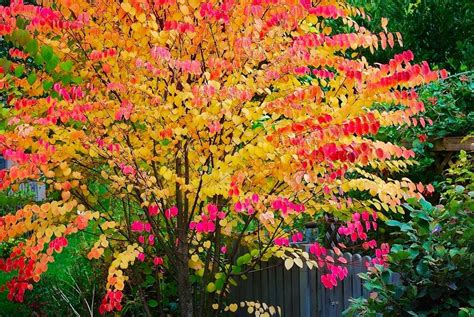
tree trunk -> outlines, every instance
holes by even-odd
[[[189,259],[188,246],[185,242],[180,241],[178,245],[177,252],[178,260],[176,269],[177,273],[178,291],[180,305],[181,311],[181,317],[194,317],[194,312],[192,290],[190,280],[188,264]]]
[[[188,264],[189,260],[188,223],[188,204],[186,194],[181,191],[180,184],[176,181],[176,204],[178,209],[177,224],[177,257],[176,266],[178,289],[178,294],[180,303],[181,317],[194,317],[193,295],[190,281],[190,277]],[[183,177],[182,169],[183,169],[181,158],[178,156],[176,159],[176,175],[179,177]],[[184,152],[185,158],[185,182],[189,184],[189,163],[187,159],[187,149],[186,147]]]

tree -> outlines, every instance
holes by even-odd
[[[26,235],[26,242],[17,244],[7,259],[0,260],[0,270],[18,273],[7,285],[10,299],[20,301],[67,243],[69,236],[82,229],[99,236],[87,257],[109,264],[106,293],[100,311],[120,310],[124,290],[139,287],[132,277],[139,268],[176,280],[182,316],[205,315],[238,308],[225,300],[231,286],[260,262],[275,257],[285,259],[285,265],[325,265],[327,251],[316,244],[311,248],[316,260],[289,243],[301,240],[301,223],[328,212],[342,219],[353,219],[340,232],[356,240],[367,240],[362,223],[375,230],[376,211],[401,211],[399,204],[406,197],[419,196],[432,187],[386,178],[387,171],[402,169],[412,163],[413,151],[372,139],[381,126],[413,124],[410,118],[424,109],[413,88],[438,78],[439,73],[431,71],[427,63],[413,66],[410,50],[396,56],[386,65],[370,65],[357,51],[393,45],[397,36],[385,31],[375,36],[353,20],[364,12],[339,1],[235,1],[156,0],[94,1],[44,0],[37,7],[16,1],[0,9],[0,33],[13,47],[2,61],[1,88],[6,100],[1,113],[8,124],[0,136],[1,155],[17,164],[0,175],[0,188],[7,189],[32,178],[49,184],[50,201],[25,207],[0,219],[0,242]],[[336,264],[328,264],[329,274],[323,282],[330,288],[345,275]],[[398,105],[398,110],[384,111],[376,106],[384,102]],[[330,24],[341,24],[344,32],[336,34]],[[153,293],[160,307],[161,291],[159,285]],[[365,247],[377,248],[375,240]]]

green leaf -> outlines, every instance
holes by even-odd
[[[152,299],[150,300],[148,300],[148,306],[152,308],[154,308],[158,306],[158,302],[156,300]]]
[[[0,58],[0,67],[2,67],[6,73],[7,71],[8,73],[9,68],[10,70],[11,61],[10,61],[5,58]]]
[[[389,226],[400,227],[401,231],[408,231],[412,229],[410,225],[406,224],[396,220],[388,220],[385,224]]]
[[[469,312],[464,311],[466,310],[461,309],[458,313],[458,317],[469,317]]]
[[[418,201],[417,198],[411,197],[409,198],[405,201],[409,202],[407,203],[413,206],[417,206],[418,205]]]
[[[422,260],[421,263],[420,261],[416,267],[416,271],[420,276],[425,277],[429,276],[429,269],[427,265]]]
[[[28,53],[32,56],[35,56],[37,54],[38,50],[38,43],[35,39],[31,39],[26,45],[25,49],[27,53]]]
[[[465,188],[463,186],[459,185],[458,185],[456,186],[455,187],[455,192],[458,194],[460,194],[464,192]]]
[[[145,279],[146,283],[151,285],[152,284],[156,281],[154,277],[150,275],[147,275]]]
[[[415,258],[419,255],[419,250],[414,248],[409,248],[408,251],[410,255],[410,257],[414,259]]]
[[[35,82],[37,78],[37,77],[36,73],[30,73],[28,76],[27,80],[30,85],[33,85]]]
[[[17,28],[25,30],[23,29],[25,29],[27,24],[27,20],[20,17],[17,17],[16,22],[16,24]]]
[[[12,38],[13,42],[17,44],[19,46],[25,46],[31,38],[30,34],[26,31],[18,28],[12,33]]]
[[[429,221],[433,220],[423,211],[419,211],[415,212],[411,212],[413,213],[411,215],[415,218],[423,219],[424,220]]]
[[[398,252],[390,254],[390,257],[395,261],[401,261],[406,259],[409,258],[410,254],[408,251],[403,250]]]
[[[222,290],[222,289],[224,285],[224,279],[217,279],[215,283],[216,290]]]
[[[51,89],[53,86],[53,82],[51,81],[46,81],[44,82],[43,83],[43,89],[46,91],[51,90]]]
[[[429,202],[423,199],[420,199],[420,204],[423,210],[430,211],[432,211],[434,208]]]
[[[16,67],[14,71],[15,76],[19,77],[23,74],[25,67],[24,65],[20,65]]]
[[[46,62],[50,60],[53,56],[53,49],[49,46],[44,45],[42,46],[41,47],[41,55]]]
[[[82,78],[80,77],[74,77],[73,79],[72,77],[72,82],[76,84],[81,84],[82,82]]]
[[[73,65],[72,61],[70,60],[63,62],[59,65],[61,69],[67,72],[68,72],[72,69]]]
[[[215,291],[216,289],[216,285],[212,282],[210,282],[207,286],[206,288],[207,292],[211,293]]]
[[[459,254],[461,252],[457,249],[450,249],[449,252],[450,257],[453,257]]]
[[[58,64],[59,63],[59,59],[58,56],[54,55],[50,59],[46,61],[46,71],[51,72],[53,71]]]
[[[232,273],[237,274],[241,272],[241,267],[236,265],[233,265],[232,268]]]
[[[250,262],[251,260],[251,255],[248,253],[243,255],[238,258],[236,264],[239,266],[241,266],[246,264]]]
[[[395,253],[400,251],[403,250],[403,246],[399,244],[393,244],[390,248],[391,252],[394,252]]]
[[[259,250],[257,249],[253,249],[253,251],[252,249],[250,253],[251,255],[251,256],[255,257],[259,254]]]
[[[170,144],[171,141],[167,139],[162,139],[164,140],[160,141],[161,145],[166,146],[169,144]]]

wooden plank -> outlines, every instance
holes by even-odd
[[[254,272],[254,275],[255,279],[251,286],[254,295],[251,300],[259,301],[262,302],[262,291],[264,287],[263,283],[262,282],[262,278],[261,263],[260,263],[258,268],[255,268],[256,272]]]
[[[274,306],[277,304],[277,295],[278,287],[279,287],[276,283],[276,270],[275,263],[276,262],[272,261],[268,263],[267,275],[268,277],[268,286],[270,289],[268,303],[266,304]]]
[[[286,268],[282,267],[283,273],[283,285],[282,285],[284,300],[282,309],[283,315],[284,316],[291,316],[292,310],[291,312],[292,304],[292,286],[291,271],[286,270]]]
[[[344,253],[344,257],[347,261],[348,265],[346,266],[348,270],[348,275],[343,281],[343,308],[346,309],[349,305],[349,299],[351,298],[352,294],[352,287],[353,281],[352,276],[354,273],[352,262],[353,262],[352,254],[348,253]]]
[[[299,296],[300,315],[303,316],[310,316],[311,308],[310,309],[311,301],[311,295],[309,281],[310,283],[309,274],[309,270],[307,266],[305,264],[304,268],[299,270],[299,290],[300,298]]]
[[[368,298],[369,294],[369,292],[364,286],[362,290],[362,295],[363,297]],[[366,262],[370,262],[371,258],[369,256],[365,256],[364,258],[363,256],[363,266]],[[363,283],[361,280],[361,285],[363,285]],[[365,271],[366,271],[366,269],[362,270]]]
[[[455,152],[463,150],[468,151],[474,151],[474,138],[469,138],[463,141],[464,137],[447,137],[442,139],[436,140],[433,143],[434,146],[432,150],[437,151]]]
[[[350,277],[352,281],[352,296],[350,297],[356,298],[360,297],[362,294],[362,290],[361,279],[356,275],[361,272],[362,272],[361,267],[363,265],[362,261],[362,257],[358,254],[356,254],[352,256],[353,262],[353,266],[352,273]]]
[[[299,274],[300,268],[295,265],[290,271],[291,273],[291,280],[292,284],[291,291],[292,289],[291,298],[291,312],[292,312],[291,316],[300,316],[300,300],[299,302],[300,295],[300,291],[299,293],[300,287]]]
[[[333,316],[342,316],[343,307],[344,303],[343,290],[343,281],[338,281],[338,285],[333,289],[334,291],[334,295],[332,304],[335,315]]]
[[[316,284],[318,283],[317,276],[317,270],[318,269],[314,268],[311,270],[309,270],[309,274],[308,283],[309,287],[310,305],[310,317],[317,317],[318,315],[318,298],[319,294],[317,292],[317,288]]]
[[[445,137],[445,138],[434,140],[429,140],[427,141],[433,144],[433,148],[428,150],[439,152],[457,152],[462,150],[469,151],[474,151],[474,138],[472,137],[463,140],[467,137]],[[407,148],[412,148],[412,143],[408,142],[402,142],[401,145]]]
[[[325,293],[324,288],[321,282],[321,271],[319,268],[317,271],[317,278],[316,283],[318,299],[318,316],[324,316],[323,313],[325,309],[325,304],[324,297]]]
[[[366,271],[365,262],[370,261],[370,257],[346,253],[344,255],[348,262],[348,275],[345,280],[339,282],[338,286],[331,290],[325,289],[320,280],[321,275],[327,273],[326,268],[310,270],[306,267],[301,269],[295,265],[289,272],[284,267],[282,261],[262,263],[261,269],[248,275],[248,280],[242,282],[233,295],[234,302],[246,301],[259,301],[266,304],[281,307],[283,316],[306,316],[310,317],[341,316],[343,311],[348,307],[350,298],[367,297],[368,293],[363,287],[362,281],[356,274]],[[392,276],[392,282],[399,282],[399,276]]]
[[[305,265],[304,269],[307,274],[302,278],[306,279],[305,283],[305,287],[306,295],[305,297],[307,302],[304,307],[306,311],[302,311],[302,315],[310,317],[318,317],[317,307],[317,303],[318,297],[316,283],[318,283],[317,276],[317,268],[309,269],[309,267]],[[304,244],[304,251],[309,253],[310,244]],[[300,281],[301,283],[301,278]]]
[[[278,266],[275,267],[275,272],[276,298],[275,305],[278,306],[283,309],[285,296],[284,298],[284,290],[285,286],[283,277],[285,276],[283,274],[285,269],[283,266],[283,264],[280,260],[280,262],[278,262]]]
[[[260,298],[261,302],[269,304],[269,301],[270,293],[272,290],[269,284],[268,273],[269,269],[268,262],[261,262],[261,270],[260,274],[261,278],[261,289]]]
[[[7,163],[5,159],[1,156],[0,157],[0,170],[6,169],[6,165]]]

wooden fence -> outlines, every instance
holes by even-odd
[[[321,274],[327,273],[323,269],[310,269],[306,266],[302,269],[294,265],[290,271],[286,270],[282,262],[274,262],[262,263],[261,268],[249,274],[247,279],[241,282],[233,291],[232,297],[235,302],[248,301],[255,301],[281,307],[281,316],[298,317],[335,317],[342,316],[342,312],[348,307],[350,298],[367,297],[369,292],[363,287],[363,282],[357,275],[362,272],[366,272],[365,262],[370,261],[368,256],[363,257],[358,254],[345,253],[344,256],[347,260],[348,276],[334,288],[330,290],[323,287],[320,281]],[[244,308],[237,312],[237,316],[248,316]],[[397,283],[398,278],[394,275],[392,282]],[[308,251],[309,244],[302,247]]]

